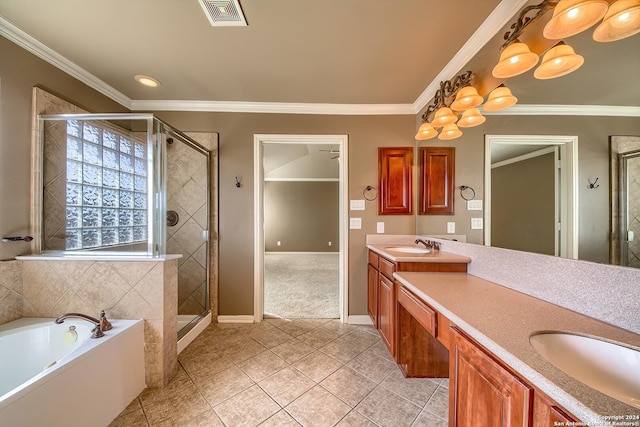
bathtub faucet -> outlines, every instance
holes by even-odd
[[[65,319],[71,318],[75,318],[84,320],[94,324],[93,333],[91,338],[99,338],[104,336],[103,329],[102,325],[104,325],[106,321],[106,316],[105,318],[102,311],[100,320],[94,318],[90,316],[79,313],[69,313],[63,314],[59,316],[55,319],[55,323],[59,324],[63,323]]]

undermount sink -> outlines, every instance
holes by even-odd
[[[420,254],[426,254],[431,252],[431,250],[427,248],[418,247],[416,246],[396,246],[392,247],[387,247],[384,249],[391,251],[407,253]]]
[[[539,354],[555,366],[572,377],[591,387],[620,401],[640,409],[640,350],[595,338],[563,332],[543,332],[530,336],[530,343]]]

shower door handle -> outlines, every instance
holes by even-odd
[[[202,233],[202,240],[205,242],[209,240],[209,235],[208,230],[203,230]]]

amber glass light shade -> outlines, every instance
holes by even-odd
[[[449,140],[457,138],[461,136],[462,132],[455,123],[450,123],[443,127],[442,131],[438,137],[438,139],[443,140]]]
[[[483,101],[483,97],[480,96],[477,91],[473,86],[466,86],[459,90],[454,101],[451,105],[451,109],[458,111],[462,111],[470,109],[479,106]]]
[[[543,32],[544,37],[551,40],[563,39],[579,33],[589,28],[594,25],[604,17],[608,8],[608,0],[560,0],[554,9],[552,18],[545,26]]]
[[[459,120],[458,119],[457,125],[462,128],[465,128],[477,126],[485,122],[486,119],[480,112],[477,108],[473,108],[465,111],[464,112]]]
[[[417,133],[415,137],[416,140],[427,140],[435,137],[439,133],[434,128],[429,122],[424,122],[419,128]]]
[[[490,93],[487,101],[482,108],[487,111],[497,111],[505,109],[514,105],[517,103],[517,98],[513,96],[511,92],[508,88],[503,85],[500,85]]]
[[[492,75],[497,78],[509,78],[523,73],[534,67],[538,62],[538,55],[531,52],[528,46],[524,43],[517,41],[504,48],[500,56],[500,62],[492,69]]]
[[[596,28],[593,34],[593,40],[600,42],[609,42],[619,40],[636,34],[640,32],[640,0],[618,0],[611,4],[607,13],[604,18],[603,22]]]
[[[457,121],[457,117],[452,111],[449,107],[442,107],[436,110],[434,118],[431,123],[435,127],[440,127],[444,126],[448,124],[454,123]]]
[[[584,62],[584,58],[581,56],[576,54],[571,46],[567,45],[562,42],[560,43],[548,51],[544,56],[541,65],[535,70],[534,77],[540,79],[549,79],[563,76],[572,72],[579,68]]]

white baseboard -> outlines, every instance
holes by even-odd
[[[349,315],[347,321],[348,324],[365,325],[373,325],[373,323],[369,315]]]
[[[216,318],[218,323],[254,323],[254,315],[220,315]]]

